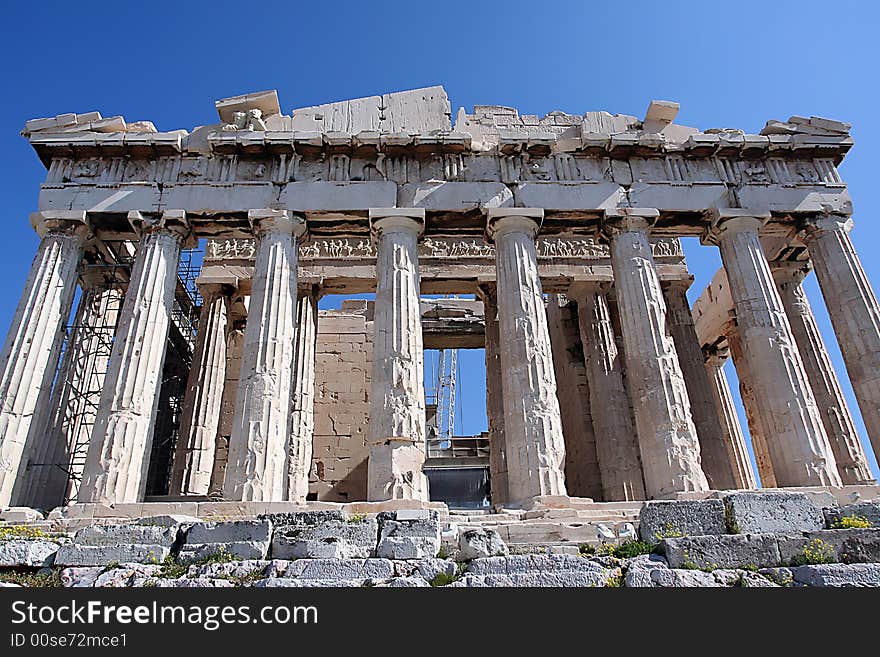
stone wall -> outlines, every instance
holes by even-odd
[[[369,391],[371,378],[373,325],[371,304],[365,301],[346,300],[340,310],[319,310],[317,337],[315,384],[315,418],[313,462],[310,474],[309,498],[325,501],[349,501],[366,499],[367,458],[369,450],[366,444],[366,431],[369,419]]]

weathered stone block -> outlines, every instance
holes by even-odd
[[[189,528],[186,535],[186,543],[219,543],[242,542],[269,542],[271,538],[271,523],[267,520],[248,521],[250,520],[237,521],[198,523]]]
[[[724,504],[719,500],[691,500],[649,501],[642,506],[639,519],[639,533],[642,539],[647,542],[656,543],[666,537],[714,535],[726,533]]]
[[[734,493],[724,498],[729,530],[734,533],[752,534],[763,533],[779,533],[820,530],[824,528],[825,522],[822,511],[804,494],[778,491],[748,492]]]
[[[375,583],[375,587],[407,588],[426,587],[432,586],[427,581],[421,577],[397,577],[383,582]]]
[[[467,572],[477,575],[502,575],[518,573],[541,572],[595,572],[605,569],[599,563],[582,557],[563,554],[531,554],[527,555],[514,555],[507,557],[492,557],[472,560],[468,565]]]
[[[708,569],[776,566],[780,564],[780,555],[775,537],[770,535],[739,535],[697,536],[665,539],[660,543],[670,568],[695,568]]]
[[[99,575],[94,581],[93,586],[98,587],[107,587],[120,588],[133,586],[136,580],[156,576],[161,569],[161,566],[148,564],[125,564],[125,565],[107,570]]]
[[[605,587],[613,572],[601,569],[594,571],[570,571],[514,573],[503,575],[467,575],[462,578],[460,586],[475,587]]]
[[[876,529],[843,529],[823,530],[795,535],[782,535],[777,538],[781,562],[785,564],[796,563],[805,556],[805,550],[824,554],[836,562],[851,563],[880,562],[880,528]]]
[[[10,567],[25,566],[30,567],[47,566],[52,564],[54,556],[59,549],[59,544],[50,541],[36,540],[14,540],[0,541],[0,567]]]
[[[288,562],[284,566],[282,562],[277,562],[276,571],[278,577],[290,579],[327,580],[382,579],[393,577],[395,572],[394,563],[388,559],[372,558],[370,559],[302,559]]]
[[[268,542],[254,541],[241,541],[237,542],[217,543],[205,543],[187,544],[182,546],[178,554],[178,560],[182,563],[191,563],[205,560],[218,555],[234,559],[252,559],[261,560],[266,558],[269,548]]]
[[[485,528],[464,530],[459,537],[459,549],[456,559],[460,561],[468,561],[479,558],[509,555],[509,549],[496,530]]]
[[[378,513],[379,537],[376,556],[392,559],[423,559],[435,557],[440,549],[440,528],[437,511],[407,510]]]
[[[826,522],[828,528],[834,528],[840,522],[843,517],[852,517],[863,518],[869,522],[873,527],[880,528],[880,502],[861,502],[837,507],[832,507],[824,510]]]
[[[443,574],[449,577],[455,576],[458,571],[458,566],[456,562],[451,560],[437,559],[424,559],[426,560],[405,562],[403,563],[412,563],[416,564],[416,570],[420,576],[429,582],[439,575]]]
[[[628,572],[624,581],[625,587],[720,587],[724,585],[717,582],[711,573],[696,570],[664,569],[645,569]]]
[[[115,545],[83,545],[75,543],[61,546],[55,556],[55,565],[64,566],[91,566],[106,565],[114,562],[123,563],[158,563],[162,561],[169,555],[170,551],[168,547],[157,545],[127,544]]]
[[[259,520],[265,520],[271,522],[273,527],[277,527],[290,525],[305,526],[315,526],[332,521],[341,521],[345,519],[343,513],[337,510],[323,510],[319,511],[311,511],[265,514],[257,516]]]
[[[7,522],[34,522],[45,519],[42,513],[29,507],[10,507],[0,511],[0,520]]]
[[[176,541],[178,533],[177,525],[170,526],[139,524],[133,525],[95,525],[83,528],[76,532],[74,536],[74,543],[81,545],[96,546],[113,546],[123,544],[151,545],[162,546],[170,549]]]
[[[820,587],[880,587],[880,564],[836,564],[806,565],[791,569],[791,573],[795,584]]]
[[[136,523],[140,525],[153,525],[163,527],[174,527],[182,525],[190,525],[202,522],[201,518],[194,516],[182,514],[165,514],[140,518]]]
[[[275,528],[271,550],[273,558],[288,559],[315,558],[325,559],[330,558],[366,558],[372,556],[376,548],[378,529],[378,524],[375,518],[366,518],[357,520],[328,520],[315,524],[293,524]]]
[[[101,566],[95,567],[75,567],[65,568],[61,571],[60,576],[61,581],[64,587],[89,587],[93,586],[97,578],[105,569]]]

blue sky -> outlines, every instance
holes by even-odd
[[[702,128],[735,127],[756,133],[768,119],[786,119],[793,114],[826,116],[852,123],[856,145],[841,168],[856,206],[853,239],[875,288],[880,287],[880,260],[876,255],[880,226],[880,207],[870,153],[880,151],[880,131],[873,125],[880,100],[878,85],[880,3],[851,1],[740,2],[589,2],[585,0],[420,3],[416,2],[194,2],[80,4],[67,2],[5,3],[0,39],[0,66],[6,100],[0,140],[0,183],[6,227],[0,249],[0,330],[6,332],[38,241],[28,223],[45,171],[19,132],[26,119],[99,109],[105,117],[121,114],[128,120],[151,120],[163,131],[215,122],[214,99],[273,87],[278,90],[283,109],[443,83],[454,108],[485,104],[512,105],[523,113],[543,114],[556,109],[574,113],[597,109],[642,116],[650,99],[669,99],[682,104],[677,122]],[[808,292],[863,436],[864,431],[815,279],[808,278]],[[686,239],[685,249],[696,280],[690,296],[694,299],[721,263],[716,250]],[[484,422],[481,397],[463,393],[463,431],[478,431]],[[465,383],[479,380],[479,359],[464,355]]]

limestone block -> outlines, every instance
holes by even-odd
[[[778,546],[781,562],[786,564],[795,562],[808,548],[812,551],[819,549],[827,550],[834,561],[850,563],[880,562],[880,529],[834,529],[808,532],[797,535],[782,535],[778,537]]]
[[[368,485],[367,500],[400,499],[428,500],[428,481],[422,470],[425,457],[424,448],[421,444],[404,438],[389,438],[382,444],[371,446],[368,463]]]
[[[427,581],[429,582],[439,575],[444,574],[450,577],[454,576],[458,571],[458,566],[455,561],[442,559],[426,559],[415,562],[403,562],[406,563],[415,563],[418,574]]]
[[[270,521],[273,527],[279,527],[285,525],[314,526],[333,521],[343,521],[344,517],[341,511],[335,510],[321,510],[317,511],[308,511],[285,513],[279,513],[265,514],[258,516],[258,520],[263,520]]]
[[[724,504],[719,500],[677,500],[673,501],[648,501],[642,507],[639,518],[639,533],[643,541],[655,543],[665,537],[714,535],[726,533]]]
[[[359,520],[331,520],[317,525],[297,524],[277,527],[274,532],[271,552],[273,558],[288,559],[317,558],[366,558],[372,556],[376,547],[378,524],[375,518],[366,518]]]
[[[135,580],[156,576],[161,569],[161,565],[151,564],[125,564],[118,567],[107,570],[98,575],[91,586],[98,587],[108,587],[117,588],[134,586]]]
[[[843,517],[858,517],[866,519],[874,527],[880,527],[880,502],[862,502],[824,509],[826,523],[828,528],[834,528],[835,524]]]
[[[182,525],[191,525],[202,521],[200,517],[189,515],[172,513],[170,514],[144,517],[137,520],[137,524],[142,525],[153,525],[163,527],[174,527]]]
[[[0,520],[8,522],[33,522],[45,519],[42,513],[29,507],[20,507],[10,507],[0,511]]]
[[[711,573],[694,570],[668,569],[653,569],[645,571],[637,571],[634,577],[632,572],[628,573],[624,581],[626,587],[720,587],[724,585],[718,583]]]
[[[177,526],[167,527],[156,525],[139,525],[94,525],[78,530],[74,536],[74,543],[78,545],[91,546],[111,546],[121,544],[135,544],[145,546],[160,546],[170,549],[176,541],[178,533]]]
[[[268,553],[272,532],[272,525],[267,519],[256,521],[242,521],[199,523],[195,524],[187,530],[184,544],[180,549],[179,560],[183,562],[197,561],[222,551],[239,559],[264,559]]]
[[[541,572],[598,572],[604,568],[599,563],[582,557],[563,554],[531,554],[527,555],[513,555],[506,557],[494,557],[475,559],[468,564],[467,572],[474,575],[507,575],[520,573]]]
[[[767,567],[779,565],[780,555],[775,536],[763,534],[746,535],[696,536],[664,539],[661,543],[662,549],[671,568],[741,568],[749,566]]]
[[[65,588],[74,587],[92,587],[97,578],[105,569],[101,566],[95,567],[74,567],[64,568],[59,575],[62,583]]]
[[[15,567],[19,566],[36,567],[52,565],[53,557],[59,549],[59,544],[54,542],[39,540],[6,540],[0,542],[0,567]]]
[[[468,561],[479,558],[509,555],[509,549],[496,530],[486,528],[472,529],[461,532],[459,539],[459,549],[456,559],[460,561]]]
[[[380,583],[374,585],[377,587],[407,588],[426,587],[430,587],[429,582],[421,577],[399,577]]]
[[[379,531],[379,538],[376,552],[377,556],[393,559],[423,559],[436,557],[441,545],[439,516],[436,511],[403,511],[378,513]]]
[[[328,580],[288,579],[289,578],[273,578],[255,581],[252,587],[259,588],[321,588],[325,587],[342,588],[355,588],[364,586],[366,579]]]
[[[55,557],[55,565],[64,566],[89,566],[106,565],[114,562],[125,563],[160,563],[170,554],[169,548],[157,545],[124,544],[116,545],[80,545],[75,543],[61,546]]]
[[[605,587],[612,571],[600,570],[590,571],[529,572],[500,575],[487,575],[483,576],[467,575],[463,578],[463,585],[469,587]]]
[[[739,569],[719,569],[711,573],[717,582],[723,586],[732,587],[751,587],[756,588],[776,587],[780,586],[759,574],[751,571]]]
[[[242,577],[252,576],[257,573],[270,576],[273,562],[264,560],[246,559],[246,560],[227,562],[191,565],[185,576],[193,578]]]
[[[163,588],[193,588],[216,587],[232,587],[236,586],[235,582],[224,579],[215,579],[201,578],[189,579],[185,577],[175,579],[157,578],[137,578],[133,581],[132,586],[151,586]]]
[[[369,559],[303,559],[286,562],[280,562],[276,567],[279,578],[293,579],[338,581],[373,578],[378,579],[386,579],[394,576],[395,569],[392,560],[381,558]]]
[[[724,497],[724,504],[731,531],[741,533],[779,533],[818,530],[824,528],[825,524],[823,513],[805,494],[776,491],[750,492],[735,493]]]
[[[806,565],[791,569],[792,577],[795,583],[807,586],[828,587],[880,587],[880,564],[823,564],[821,565]]]

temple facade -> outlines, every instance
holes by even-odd
[[[41,241],[0,358],[0,504],[51,508],[68,502],[118,504],[161,498],[266,502],[430,500],[424,349],[485,348],[488,427],[486,465],[493,504],[517,505],[536,497],[581,497],[604,501],[661,499],[713,490],[874,484],[865,450],[802,287],[811,269],[817,276],[874,453],[880,455],[880,307],[850,240],[852,205],[837,168],[853,143],[847,124],[815,117],[768,122],[759,134],[677,125],[677,103],[653,100],[643,118],[599,112],[529,116],[503,106],[478,106],[455,117],[441,86],[281,112],[275,91],[217,100],[218,124],[160,133],[149,123],[91,113],[31,120],[23,132],[48,170],[31,222]],[[724,265],[692,309],[685,294],[692,282],[680,245],[680,237],[699,237],[705,249],[717,249]],[[729,356],[736,366],[757,474],[722,366]],[[321,296],[375,294],[374,301],[345,301],[339,310],[318,310]],[[198,244],[205,250],[201,264],[190,262]]]

